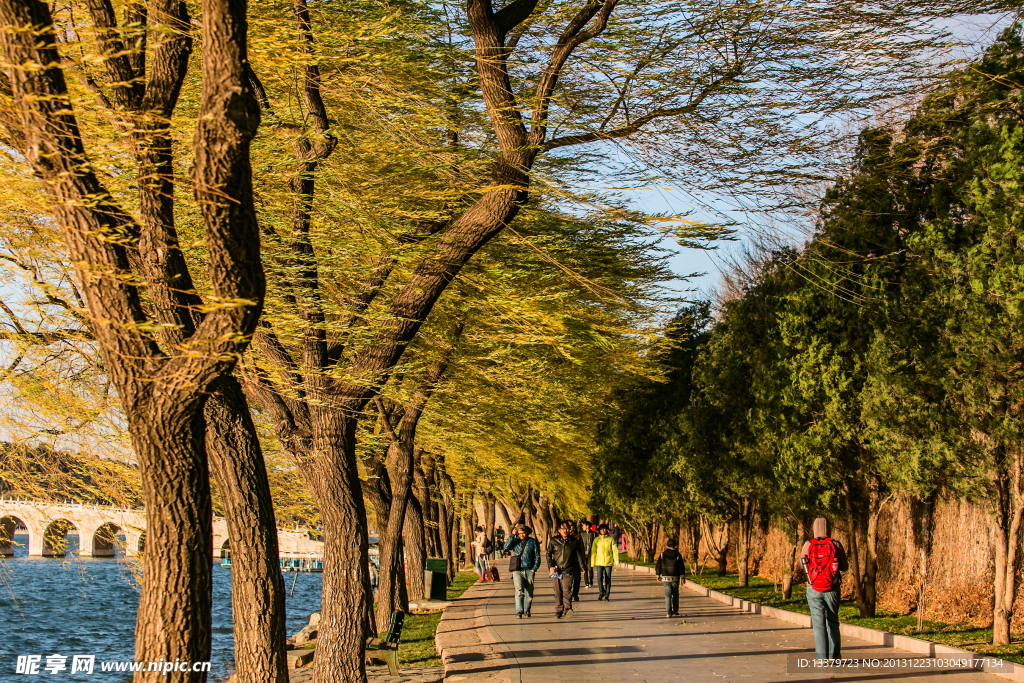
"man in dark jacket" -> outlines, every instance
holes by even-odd
[[[659,580],[663,583],[665,599],[667,618],[679,615],[679,592],[680,580],[685,574],[685,566],[683,558],[677,549],[677,541],[670,538],[667,542],[667,547],[658,558],[656,564],[656,573]]]
[[[596,537],[596,527],[585,520],[581,520],[581,531],[580,535],[584,557],[589,559],[593,542]],[[593,578],[594,572],[588,561],[584,562],[583,573],[584,578],[583,583],[587,589],[593,585]]]
[[[549,572],[549,577],[553,579],[553,585],[556,602],[556,618],[571,618],[573,613],[572,606],[572,594],[573,574],[579,575],[585,561],[582,552],[582,545],[580,540],[571,534],[571,523],[564,520],[559,526],[557,535],[550,541],[547,553]]]

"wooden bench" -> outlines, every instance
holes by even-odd
[[[398,676],[399,672],[398,651],[400,638],[405,616],[404,612],[396,612],[392,614],[389,629],[382,638],[371,638],[366,644],[366,659],[380,659],[386,662],[391,676]]]

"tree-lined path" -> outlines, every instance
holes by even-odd
[[[759,615],[749,614],[684,589],[680,592],[680,619],[665,619],[662,588],[651,575],[625,570],[615,571],[611,602],[597,602],[596,591],[581,589],[581,601],[571,620],[556,620],[549,583],[541,570],[530,619],[515,618],[512,581],[506,578],[492,590],[476,592],[478,618],[461,626],[487,630],[479,636],[484,643],[492,639],[503,652],[509,670],[488,656],[477,662],[468,657],[459,666],[458,681],[509,681],[513,683],[618,683],[680,681],[755,681],[822,680],[825,676],[787,673],[787,654],[798,653],[813,658],[814,650],[812,630]],[[923,683],[941,680],[951,683],[995,683],[1002,679],[978,672],[930,673],[923,671],[901,674],[862,672],[836,675],[836,679],[879,682],[909,679]],[[913,657],[910,653],[844,637],[842,650],[846,658]]]

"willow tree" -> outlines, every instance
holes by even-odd
[[[318,64],[338,56],[307,40],[303,92],[308,128],[295,142],[293,208],[282,233],[281,263],[290,264],[281,299],[296,318],[292,329],[275,321],[256,337],[266,364],[259,400],[273,414],[279,436],[296,459],[316,497],[327,530],[323,620],[315,681],[363,678],[362,641],[367,629],[366,525],[355,451],[357,424],[446,289],[475,254],[515,219],[533,191],[536,164],[568,178],[593,167],[575,161],[613,153],[610,141],[677,174],[705,166],[771,184],[794,158],[811,158],[822,140],[806,119],[833,116],[900,88],[922,45],[922,27],[898,7],[884,16],[866,14],[853,5],[787,6],[747,0],[714,7],[674,3],[619,4],[614,0],[578,5],[517,0],[497,10],[484,0],[470,0],[443,16],[455,44],[434,46],[455,63],[452,93],[436,95],[443,115],[435,134],[460,149],[474,147],[487,172],[462,175],[476,186],[436,205],[430,220],[412,221],[377,252],[366,254],[364,270],[339,288],[321,275],[332,266],[315,223],[324,192],[313,193],[339,162],[340,112],[324,101]],[[295,9],[302,35],[311,34],[318,20],[330,25],[327,10],[311,16],[302,2]],[[488,128],[462,128],[481,108],[488,113]],[[879,58],[847,69],[849,55],[867,53]],[[459,49],[474,56],[472,72],[458,59]],[[413,8],[405,8],[409,16],[437,21]],[[397,249],[419,244],[399,261]],[[459,44],[458,35],[468,35],[472,43]],[[709,140],[719,148],[707,154]]]
[[[230,373],[259,317],[264,289],[249,162],[249,144],[259,123],[259,111],[246,78],[245,3],[203,2],[203,31],[207,41],[203,62],[202,116],[195,135],[195,177],[209,254],[209,277],[216,302],[180,345],[163,349],[149,331],[155,321],[144,308],[137,274],[132,271],[133,246],[140,240],[166,238],[166,226],[133,219],[107,190],[87,156],[67,88],[50,10],[39,1],[0,3],[3,47],[12,97],[19,121],[6,132],[43,182],[54,219],[61,229],[104,361],[123,406],[141,474],[148,517],[145,575],[136,624],[135,658],[140,661],[168,660],[207,661],[210,653],[211,514],[203,413],[206,395]],[[143,96],[155,111],[173,108],[185,63],[178,57],[189,52],[188,15],[183,3],[157,4],[151,20],[165,30],[154,49],[156,67],[147,83],[117,83],[118,97]],[[184,675],[184,680],[205,680],[205,673]],[[142,672],[137,680],[155,680],[156,674]],[[146,151],[160,156],[159,143]]]

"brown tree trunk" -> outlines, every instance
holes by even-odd
[[[443,556],[442,542],[440,538],[439,529],[441,522],[438,505],[434,499],[441,497],[438,481],[436,475],[434,458],[428,454],[421,451],[416,474],[416,487],[413,491],[420,503],[423,515],[426,550],[428,557],[436,557]]]
[[[749,579],[748,575],[749,565],[750,541],[753,528],[754,503],[749,499],[745,498],[738,502],[738,527],[737,552],[738,586],[747,587]]]
[[[376,598],[376,621],[378,632],[386,629],[393,611],[400,606],[398,596],[403,576],[401,569],[402,561],[401,544],[410,476],[407,471],[403,476],[400,467],[391,468],[392,496],[387,515],[382,517],[378,512],[380,522],[379,537],[379,574]],[[398,453],[389,453],[389,459],[395,460],[411,461],[411,446],[407,448],[403,445],[393,445],[391,450]]]
[[[689,549],[690,555],[690,564],[695,572],[700,560],[699,556],[701,537],[701,526],[698,519],[692,517],[687,523],[690,545]]]
[[[484,516],[484,526],[485,534],[490,541],[494,544],[494,538],[496,515],[496,500],[493,494],[489,492],[485,492],[482,497]]]
[[[543,494],[535,490],[531,490],[531,496],[533,499],[533,509],[536,511],[533,517],[535,536],[542,551],[546,551],[549,545],[552,536],[555,532],[554,525],[551,519],[550,508],[547,497]]]
[[[231,549],[231,582],[236,674],[234,680],[238,683],[287,683],[285,589],[280,567],[276,521],[262,452],[246,401],[236,378],[224,378],[205,405],[206,443],[211,471],[222,499]]]
[[[463,568],[472,568],[475,558],[471,544],[474,538],[473,519],[474,514],[472,498],[464,494],[462,495],[464,509],[462,517],[462,525],[464,562]]]
[[[722,529],[717,540],[717,563],[719,576],[725,576],[727,572],[727,567],[728,549],[730,537],[730,532],[731,526],[729,520],[722,523]]]
[[[925,499],[912,501],[911,512],[913,516],[915,549],[918,556],[918,568],[920,585],[918,593],[917,616],[917,630],[922,631],[924,625],[925,601],[928,573],[928,561],[931,551],[934,522],[934,507],[937,495],[934,489]]]
[[[208,661],[210,649],[212,585],[212,513],[209,496],[197,495],[209,481],[204,447],[205,432],[202,420],[197,417],[177,425],[179,429],[169,430],[157,406],[150,406],[145,419],[130,412],[132,441],[141,466],[147,522],[142,585],[135,631],[135,661],[153,661],[179,658],[184,661]],[[134,677],[136,681],[159,681],[159,675],[145,674]],[[181,680],[201,682],[205,675],[187,674]]]
[[[313,674],[313,683],[346,683],[352,681],[365,681],[365,665],[363,649],[366,638],[376,634],[376,625],[370,623],[371,601],[366,515],[362,495],[352,497],[346,493],[356,487],[361,491],[355,448],[355,419],[332,407],[309,404],[310,420],[313,433],[309,451],[318,457],[305,457],[305,451],[295,454],[295,459],[317,503],[324,529],[331,531],[325,535],[320,628]]]
[[[445,470],[443,456],[439,456],[435,459],[438,464],[437,471],[438,488],[440,492],[439,515],[443,525],[439,530],[443,535],[439,536],[439,541],[447,553],[449,582],[453,580],[457,569],[458,557],[458,524],[456,516],[456,491],[454,482]]]
[[[783,520],[781,528],[784,538],[785,545],[783,556],[782,594],[784,600],[789,600],[792,595],[792,590],[794,582],[797,577],[797,570],[798,562],[797,553],[798,547],[802,545],[802,526],[798,523],[794,525],[793,520]]]
[[[877,530],[881,504],[878,478],[876,476],[866,484],[866,492],[859,494],[854,483],[848,480],[846,500],[850,549],[850,557],[853,573],[855,597],[861,617],[874,617],[877,603]]]
[[[853,504],[850,499],[849,487],[845,501],[847,514],[848,555],[853,579],[855,599],[861,616],[867,616],[869,612],[867,600],[861,578],[862,574],[861,567],[859,538],[861,529]]]
[[[995,495],[992,496],[996,521],[995,530],[995,560],[993,622],[993,645],[1008,645],[1011,640],[1011,627],[1013,605],[1017,594],[1020,559],[1019,549],[1022,539],[1022,517],[1024,513],[1024,491],[1022,487],[1022,457],[1019,453],[1008,454],[1006,446],[998,446],[995,473],[991,478]]]
[[[425,531],[420,503],[416,496],[411,496],[408,501],[403,532],[403,542],[406,557],[408,590],[408,600],[417,601],[425,598],[425,587],[424,574],[426,563]]]
[[[511,517],[507,507],[504,502],[499,499],[496,499],[497,510],[500,511],[505,525],[506,534],[511,534],[512,530],[516,523]]]

